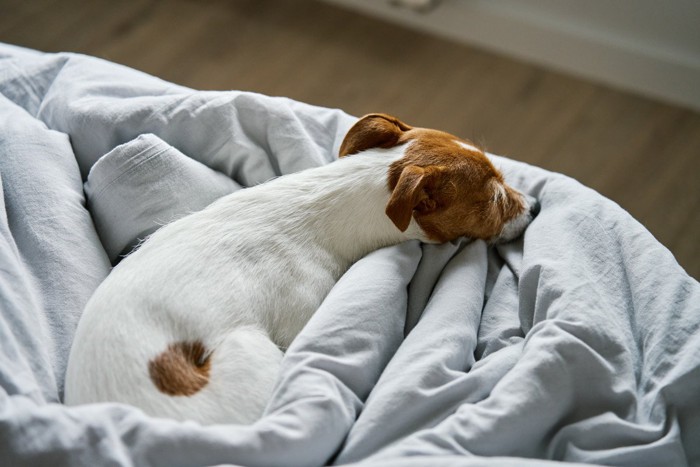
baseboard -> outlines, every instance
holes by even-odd
[[[403,8],[392,6],[389,0],[324,0],[328,2],[460,42],[466,43],[533,63],[664,101],[700,111],[700,57],[636,44],[631,40],[623,40],[613,35],[597,34],[578,28],[567,27],[510,9],[499,2],[461,1],[443,1],[433,10],[422,14]]]

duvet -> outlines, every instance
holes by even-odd
[[[466,465],[527,466],[550,462],[642,466],[700,466],[700,284],[685,273],[668,250],[619,206],[568,177],[492,155],[512,185],[539,199],[542,210],[522,238],[496,247],[466,239],[438,246],[409,242],[372,253],[355,264],[341,279],[286,354],[281,375],[264,418],[252,426],[208,426],[151,418],[126,405],[102,404],[68,408],[61,404],[64,374],[72,337],[85,302],[122,256],[161,225],[204,206],[223,195],[284,174],[331,162],[354,118],[341,111],[245,92],[202,92],[178,86],[110,62],[73,54],[46,54],[0,44],[0,388],[0,465],[84,465],[157,466],[354,464],[380,466]]]

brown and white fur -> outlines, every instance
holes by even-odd
[[[86,307],[75,336],[66,376],[65,403],[73,405],[111,400],[131,404],[153,415],[205,423],[251,423],[260,417],[273,389],[283,354],[348,266],[373,250],[410,239],[441,243],[463,236],[491,241],[507,241],[521,234],[532,218],[530,201],[505,183],[502,176],[480,149],[445,132],[411,127],[391,116],[371,113],[358,121],[348,132],[341,148],[338,162],[286,176],[224,197],[203,210],[162,227],[116,267],[97,290]]]

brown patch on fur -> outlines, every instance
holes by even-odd
[[[481,150],[464,147],[459,142],[474,145],[448,133],[424,128],[414,128],[393,117],[382,114],[370,114],[359,120],[351,129],[341,147],[341,157],[375,147],[387,148],[411,141],[405,156],[391,165],[388,174],[388,186],[392,193],[386,208],[387,215],[401,231],[405,231],[411,219],[415,219],[430,239],[440,242],[444,242],[463,236],[474,238],[489,239],[499,234],[505,223],[520,214],[525,207],[521,195],[505,184],[503,177]]]
[[[160,391],[166,394],[174,396],[190,396],[198,392],[208,383],[211,363],[210,357],[204,344],[198,341],[171,343],[165,351],[149,361],[148,369],[151,380]]]

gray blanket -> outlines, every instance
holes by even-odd
[[[686,274],[666,248],[619,206],[567,177],[493,155],[511,184],[538,198],[543,209],[521,239],[493,248],[480,241],[432,245],[409,242],[369,254],[344,275],[287,353],[276,391],[263,419],[252,426],[202,426],[149,417],[129,405],[105,404],[68,408],[60,404],[67,356],[83,305],[120,257],[158,226],[205,206],[217,197],[277,176],[333,161],[345,132],[356,119],[340,111],[244,92],[196,92],[105,61],[72,54],[49,55],[0,44],[0,327],[0,465],[101,465],[174,466],[230,464],[271,466],[361,463],[365,465],[544,465],[541,459],[614,465],[700,465],[700,284]]]

